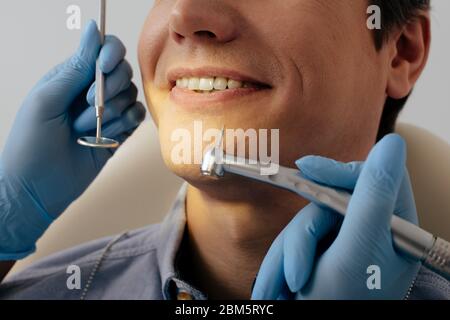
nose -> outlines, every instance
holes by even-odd
[[[218,43],[225,43],[233,41],[237,37],[238,31],[236,20],[231,8],[226,6],[225,1],[212,0],[178,0],[172,9],[169,22],[169,27],[171,36],[178,44],[189,40],[195,42],[206,41],[210,41]]]

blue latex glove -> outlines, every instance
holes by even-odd
[[[17,260],[35,251],[35,243],[52,221],[56,218],[87,188],[116,150],[104,149],[91,149],[77,144],[77,139],[82,136],[95,134],[96,125],[95,110],[95,78],[96,60],[99,56],[101,69],[105,74],[105,94],[104,135],[123,142],[145,118],[145,107],[137,101],[137,87],[131,82],[132,70],[128,62],[124,60],[126,50],[120,40],[113,36],[105,36],[105,44],[101,49],[100,36],[95,22],[91,21],[86,27],[78,50],[72,57],[52,70],[40,80],[27,97],[19,111],[0,159],[0,260]]]
[[[297,164],[305,177],[313,181],[333,187],[347,189],[354,192],[344,221],[336,212],[321,208],[315,204],[310,204],[299,213],[275,240],[264,260],[257,278],[252,295],[252,299],[283,299],[287,298],[306,299],[400,299],[404,298],[419,270],[421,264],[410,260],[394,250],[390,225],[393,211],[400,217],[417,224],[417,216],[413,194],[406,168],[406,148],[403,139],[397,135],[388,135],[375,146],[364,164],[356,162],[346,164],[320,157],[311,156],[300,159]],[[380,267],[381,283],[381,290],[368,290],[367,281],[371,274],[367,274],[367,268],[372,265]],[[339,230],[338,234],[330,246],[320,255],[317,251],[317,244],[334,230]]]

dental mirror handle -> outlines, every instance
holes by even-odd
[[[115,149],[119,147],[120,143],[114,139],[108,138],[102,136],[102,123],[105,107],[105,76],[100,67],[99,57],[97,58],[96,63],[95,81],[96,85],[95,100],[95,104],[96,122],[97,128],[95,137],[90,136],[80,137],[77,141],[80,145],[91,148]],[[100,10],[98,22],[100,41],[101,46],[103,46],[105,41],[106,19],[106,0],[99,0]]]
[[[105,99],[104,95],[105,89],[105,77],[100,67],[99,58],[97,58],[96,65],[96,89],[95,104],[96,108],[97,128],[96,137],[99,141],[102,137],[102,122],[104,110],[104,103]],[[106,24],[106,0],[99,0],[100,2],[99,23],[98,28],[99,26],[100,42],[101,46],[103,46],[105,40]]]
[[[280,166],[277,174],[271,175],[261,175],[262,166],[258,165],[248,164],[249,160],[236,158],[234,156],[224,155],[223,163],[221,167],[222,173],[227,172],[239,175],[270,184],[293,192],[321,206],[330,208],[345,216],[349,202],[351,198],[351,194],[343,190],[338,190],[315,183],[302,177],[300,171],[290,168]],[[415,225],[393,214],[391,222],[391,228],[395,247],[413,259],[423,262],[423,264],[441,275],[450,281],[450,243],[443,239],[437,237]]]

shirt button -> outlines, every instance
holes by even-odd
[[[184,291],[180,291],[177,295],[177,300],[194,300],[192,296],[188,293]]]

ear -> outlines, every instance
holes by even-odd
[[[387,87],[387,95],[394,99],[401,99],[407,96],[412,90],[416,82],[423,70],[428,59],[431,39],[430,22],[430,18],[428,12],[422,12],[418,17],[407,24],[399,30],[395,37],[391,38],[389,41],[392,47]]]

